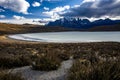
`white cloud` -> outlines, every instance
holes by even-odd
[[[31,5],[34,7],[39,7],[41,4],[39,2],[35,2]]]
[[[0,0],[0,6],[6,9],[10,9],[11,10],[19,13],[28,14],[28,12],[27,11],[30,6],[30,4],[25,0]]]
[[[58,15],[61,13],[63,13],[67,10],[71,8],[69,7],[71,6],[67,5],[62,7],[57,7],[53,9],[50,11],[43,12],[43,15],[50,17],[53,19],[57,19],[62,18]]]
[[[5,10],[1,9],[0,8],[0,12],[5,12]]]
[[[82,4],[83,3],[88,2],[95,2],[97,0],[83,0]]]
[[[53,2],[60,2],[64,0],[40,0],[40,3],[44,2],[42,1]]]
[[[56,12],[60,12],[64,11],[71,8],[69,7],[71,6],[67,5],[63,7],[57,7],[52,10],[52,11]]]
[[[0,20],[0,22],[5,23],[18,24],[25,24],[26,23],[31,24],[44,25],[46,24],[38,22],[37,21],[40,20],[40,19],[25,19],[21,20],[9,19],[5,19],[3,20],[4,19]],[[34,20],[37,22],[34,22],[32,21]]]
[[[49,8],[48,7],[44,7],[44,10],[49,10]]]
[[[0,15],[0,18],[5,18],[7,16],[3,15]]]
[[[20,16],[14,15],[13,18],[18,20],[22,20],[26,18],[22,16]]]
[[[85,17],[94,19],[93,18],[95,19],[96,18],[104,18],[108,17],[106,18],[117,19],[118,18],[119,20],[120,16],[119,18],[120,14],[120,0],[83,0],[83,1],[80,5],[71,7],[68,11],[62,14],[60,14],[61,16],[68,17],[75,17],[84,18]]]
[[[80,7],[80,5],[74,5],[72,8]]]
[[[90,6],[93,8],[100,8],[107,7],[105,8],[112,7],[113,7],[117,5],[120,5],[120,0],[94,0],[92,5]],[[103,5],[103,6],[100,5],[104,4]]]

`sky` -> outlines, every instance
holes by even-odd
[[[21,24],[25,23],[36,24],[41,24],[41,25],[45,23],[50,21],[54,21],[61,18],[66,17],[73,17],[86,18],[90,20],[103,19],[107,18],[116,19],[120,19],[120,0],[0,0],[0,22],[14,23]],[[41,21],[41,23],[38,23],[38,21]]]

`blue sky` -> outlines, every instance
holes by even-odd
[[[31,22],[34,20],[51,21],[53,21],[60,18],[67,17],[72,17],[87,18],[92,20],[102,18],[120,19],[120,0],[0,0],[0,22],[13,22],[13,23],[17,21],[22,22],[20,23],[26,22],[24,23]]]

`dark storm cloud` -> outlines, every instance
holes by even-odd
[[[61,14],[61,16],[70,17],[86,17],[90,18],[93,17],[98,18],[104,16],[108,16],[112,17],[116,16],[120,16],[120,0],[100,0],[90,1],[91,0],[84,2],[78,7],[71,8],[69,11],[63,14]]]

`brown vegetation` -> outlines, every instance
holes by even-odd
[[[26,33],[30,33],[43,32],[49,32],[62,31],[71,31],[72,29],[65,28],[61,27],[48,27],[37,25],[22,25],[12,24],[0,23],[0,35],[7,34],[18,34],[22,33],[20,34]]]
[[[117,25],[112,25],[102,26],[98,26],[88,29],[88,31],[120,31],[120,24],[115,24]]]
[[[0,74],[0,80],[26,80],[20,75],[22,74],[17,73],[13,73],[15,74],[5,71],[1,71]]]
[[[37,70],[44,71],[57,70],[59,67],[61,62],[60,61],[57,57],[53,56],[43,55],[39,56],[35,59],[35,60],[32,65],[32,69]]]
[[[0,42],[0,55],[2,60],[0,60],[4,62],[0,62],[1,68],[13,68],[22,66],[31,65],[32,65],[32,69],[37,70],[41,70],[46,71],[53,70],[57,69],[60,65],[61,61],[69,59],[71,57],[73,57],[75,59],[76,59],[74,64],[72,68],[70,69],[67,80],[107,80],[119,80],[120,68],[119,61],[120,63],[120,43],[115,42],[111,42],[87,43],[39,43],[35,44],[23,43],[9,43]],[[23,57],[25,57],[21,60],[20,56]],[[18,65],[16,65],[12,63],[16,63]],[[9,66],[6,65],[9,64]],[[30,61],[30,64],[29,63]]]
[[[69,72],[67,79],[68,80],[120,80],[120,58],[118,57],[111,57],[103,58],[105,57],[96,56],[93,54],[94,55],[88,58],[84,59],[81,58],[76,60],[73,65]]]
[[[69,44],[65,43],[41,43],[35,44],[23,43],[25,44],[21,43],[11,43],[7,42],[9,43],[0,42],[1,46],[0,44],[0,56],[2,56],[2,58],[0,58],[1,59],[5,59],[2,61],[6,61],[5,62],[1,62],[1,66],[4,65],[5,67],[5,63],[9,62],[9,61],[14,63],[14,59],[17,64],[18,62],[21,66],[29,65],[30,61],[31,63],[36,60],[34,59],[39,59],[37,58],[39,55],[39,58],[45,58],[40,56],[44,56],[42,55],[47,56],[49,57],[45,57],[47,58],[45,59],[50,61],[51,58],[51,62],[55,60],[52,60],[53,59],[60,61],[69,59],[71,57],[75,58],[73,59],[78,59],[82,57],[83,58],[90,58],[88,57],[94,54],[98,54],[102,57],[107,57],[107,56],[111,57],[115,56],[114,57],[120,56],[119,51],[120,53],[120,43],[110,42],[93,43],[67,43]],[[20,64],[20,63],[20,62],[24,62],[24,64]],[[19,58],[22,57],[23,61]],[[46,62],[42,62],[45,63],[46,65]],[[41,61],[41,60],[42,59],[38,60]],[[11,62],[10,64],[12,64]]]
[[[0,68],[4,69],[8,69],[18,67],[26,66],[31,64],[31,59],[27,56],[19,56],[9,57],[5,57],[1,56],[0,59]]]

